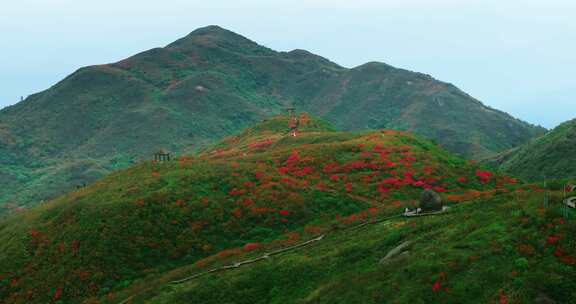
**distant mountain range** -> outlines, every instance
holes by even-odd
[[[0,112],[0,204],[9,210],[23,204],[34,204],[96,180],[108,173],[143,159],[149,159],[155,151],[163,148],[178,154],[190,153],[265,118],[285,111],[288,106],[322,117],[341,130],[386,129],[407,130],[434,140],[449,150],[469,158],[480,158],[518,146],[546,131],[486,106],[450,84],[438,81],[427,75],[395,68],[383,63],[372,62],[350,69],[342,67],[326,59],[303,50],[276,52],[218,26],[211,26],[195,30],[187,36],[163,48],[155,48],[116,63],[81,68],[52,87]]]
[[[524,145],[502,153],[489,159],[485,162],[504,171],[531,181],[540,181],[550,179],[563,179],[576,177],[576,119],[564,123],[554,129],[545,135],[534,139]]]

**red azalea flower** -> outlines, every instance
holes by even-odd
[[[561,239],[557,236],[552,235],[547,237],[547,244],[549,245],[553,245],[557,243],[557,242]]]
[[[387,178],[382,181],[385,184],[395,184],[399,183],[400,180],[396,178],[390,177],[392,178]]]
[[[321,183],[320,183],[315,186],[317,190],[322,191],[327,191],[328,189],[328,188],[325,184]]]
[[[54,296],[53,297],[53,301],[57,301],[61,298],[62,292],[62,287],[59,287],[55,292]]]
[[[437,186],[439,187],[434,187],[434,191],[438,192],[439,193],[444,193],[448,191],[445,188],[441,187]]]
[[[417,181],[413,183],[413,186],[418,187],[424,187],[426,184],[422,181]]]
[[[325,173],[330,173],[334,171],[338,168],[338,164],[336,163],[331,163],[324,166],[323,171]]]
[[[368,209],[368,213],[372,216],[373,216],[377,215],[378,211],[378,209],[373,207]]]
[[[352,190],[352,185],[353,187],[352,183],[347,183],[346,185],[345,183],[345,188],[346,192],[351,192]]]
[[[287,167],[280,167],[279,169],[278,167],[278,172],[282,175],[284,175],[288,173],[290,169]]]
[[[39,236],[40,234],[40,232],[36,230],[31,230],[30,229],[29,234],[32,238],[35,238]]]
[[[242,201],[242,205],[245,207],[249,207],[253,205],[254,203],[254,201],[250,198],[246,198]]]
[[[502,291],[499,295],[499,304],[507,304],[507,298],[506,296]]]
[[[303,169],[293,172],[294,175],[298,177],[303,177],[309,174],[313,171],[311,167],[304,167]]]
[[[432,289],[433,292],[438,292],[441,288],[441,283],[438,281],[437,281],[433,284]]]
[[[558,257],[562,257],[564,254],[561,249],[560,247],[556,247],[556,248],[553,254],[554,254],[554,256]]]
[[[249,243],[245,245],[244,244],[243,250],[247,252],[249,252],[257,249],[261,246],[260,245],[259,243]]]
[[[380,158],[381,163],[382,162],[386,162],[388,161],[387,154],[384,152],[383,152],[379,154]]]
[[[300,160],[299,155],[297,150],[293,150],[291,154],[288,158],[286,162],[287,165],[289,166],[299,161]]]
[[[571,256],[564,256],[560,258],[560,260],[561,262],[567,265],[576,265],[576,258],[574,258]]]
[[[482,184],[484,184],[488,183],[491,177],[492,177],[492,173],[488,171],[485,171],[477,170],[475,174],[478,178]]]
[[[234,217],[239,218],[242,216],[242,212],[239,208],[235,208],[231,213]]]
[[[287,216],[291,213],[290,212],[289,210],[281,210],[280,209],[279,214],[283,216]]]

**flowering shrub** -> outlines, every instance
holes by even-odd
[[[432,287],[432,292],[437,292],[441,290],[441,283],[438,281],[434,282],[434,283]]]
[[[58,287],[55,292],[52,299],[54,301],[59,301],[61,299],[62,293],[62,287]]]
[[[249,243],[245,245],[244,244],[243,250],[246,252],[254,251],[255,250],[259,248],[260,248],[261,245],[258,243]]]
[[[481,184],[487,184],[490,180],[492,177],[492,173],[488,171],[477,170],[475,173],[475,174],[478,178]]]
[[[548,245],[553,245],[557,244],[560,239],[558,236],[552,235],[547,237],[546,241]]]
[[[507,298],[506,294],[505,294],[502,292],[500,292],[498,298],[499,298],[498,303],[501,304],[507,304]]]

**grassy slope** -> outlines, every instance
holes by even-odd
[[[448,215],[412,219],[398,219],[361,228],[357,230],[335,232],[317,244],[261,262],[236,269],[205,276],[180,285],[158,285],[134,298],[135,303],[173,304],[184,303],[357,303],[535,303],[535,299],[544,295],[560,303],[576,303],[576,273],[574,269],[576,261],[576,245],[572,236],[576,230],[575,223],[563,224],[558,204],[542,210],[542,193],[527,191],[513,195],[508,194],[466,202],[454,207]],[[413,241],[404,254],[396,256],[384,265],[379,265],[379,260],[404,241]],[[560,236],[560,240],[555,244],[549,236]],[[563,253],[556,257],[557,248]],[[240,255],[239,261],[248,258]]]
[[[487,160],[486,162],[505,171],[528,180],[542,180],[556,178],[573,178],[576,174],[576,155],[574,152],[576,148],[576,119],[562,124],[542,137],[537,138],[518,148],[504,153],[496,157]]]
[[[504,187],[512,181],[507,177],[492,178],[488,184],[481,184],[475,176],[477,167],[449,154],[427,141],[394,131],[377,131],[358,134],[327,131],[327,125],[303,116],[308,121],[297,138],[286,136],[287,118],[278,117],[226,140],[195,157],[184,157],[171,163],[159,164],[144,162],[123,171],[117,172],[90,186],[0,223],[0,297],[4,303],[45,303],[51,299],[60,299],[70,304],[89,297],[105,297],[121,290],[146,276],[155,276],[184,265],[194,264],[205,258],[235,256],[245,244],[254,242],[276,246],[294,238],[326,229],[335,223],[349,223],[371,217],[399,213],[404,207],[414,205],[423,187],[432,187],[438,191],[448,189],[456,194],[474,189],[489,189],[495,186]]]
[[[238,35],[217,27],[206,27],[198,30],[166,47],[152,49],[116,63],[82,68],[48,90],[31,96],[23,102],[0,111],[0,179],[1,183],[0,200],[4,206],[14,207],[20,204],[33,204],[73,189],[75,185],[92,182],[107,173],[143,159],[149,159],[151,154],[162,147],[182,155],[206,146],[264,118],[280,113],[287,103],[326,119],[339,129],[350,130],[385,128],[408,130],[435,140],[450,150],[471,157],[479,157],[519,145],[542,131],[504,113],[488,108],[450,84],[439,82],[426,75],[399,69],[380,63],[371,63],[349,70],[305,51],[275,52]]]

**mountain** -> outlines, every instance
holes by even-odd
[[[485,161],[486,163],[505,171],[528,180],[541,180],[552,179],[573,178],[576,174],[576,120],[572,120],[562,124],[543,136],[534,139],[526,144],[511,150],[502,153]]]
[[[484,105],[452,85],[438,81],[427,75],[395,68],[386,64],[373,62],[349,69],[303,50],[276,52],[216,25],[194,30],[187,36],[165,47],[152,49],[115,63],[81,68],[52,87],[0,112],[0,201],[5,209],[16,209],[23,205],[32,205],[94,181],[110,172],[150,158],[154,152],[164,148],[176,154],[186,154],[204,147],[265,118],[284,112],[287,105],[322,117],[341,130],[386,129],[408,130],[434,140],[450,150],[464,156],[477,158],[517,146],[542,133],[543,129],[532,126]]]
[[[296,137],[287,135],[288,118],[284,116],[274,117],[206,149],[199,154],[161,163],[147,161],[116,172],[88,186],[0,222],[0,303],[119,303],[123,296],[145,286],[160,287],[165,275],[179,279],[192,272],[233,261],[247,254],[286,247],[321,233],[340,230],[355,224],[399,214],[407,207],[414,207],[423,189],[434,189],[458,210],[457,202],[474,201],[482,216],[471,218],[472,206],[446,218],[446,222],[438,220],[409,222],[398,218],[393,224],[399,231],[389,233],[381,230],[367,234],[367,238],[380,236],[365,244],[358,240],[334,249],[336,254],[349,268],[333,268],[336,279],[345,269],[355,270],[355,277],[361,275],[372,259],[364,260],[367,254],[383,253],[406,237],[420,238],[419,247],[447,238],[464,242],[463,237],[467,235],[466,247],[454,250],[457,255],[429,257],[435,261],[421,271],[428,273],[451,272],[452,262],[463,268],[472,254],[482,259],[487,255],[502,253],[502,246],[510,246],[517,235],[523,235],[524,230],[507,235],[507,227],[491,215],[494,208],[512,211],[513,205],[493,201],[479,202],[498,194],[505,195],[517,186],[513,179],[483,171],[477,165],[454,156],[427,140],[399,131],[336,132],[327,124],[303,114],[300,118],[300,131]],[[325,268],[309,269],[281,268],[294,274],[308,273],[303,279],[311,279]],[[321,288],[320,280],[301,290],[313,300],[322,295],[323,291],[315,295],[312,288]],[[505,262],[517,256],[494,255],[490,260]],[[529,213],[507,218],[512,224],[533,213]],[[249,297],[238,302],[226,300],[219,303],[254,303]],[[469,284],[476,293],[485,288],[480,284]],[[220,286],[218,281],[207,285],[205,291]],[[370,251],[353,250],[355,246],[365,246]],[[479,266],[477,270],[489,276],[489,271]],[[333,290],[338,285],[327,285],[325,291]],[[212,291],[213,301],[218,302],[217,292]],[[503,282],[489,280],[492,287]],[[237,281],[247,286],[252,283]]]

